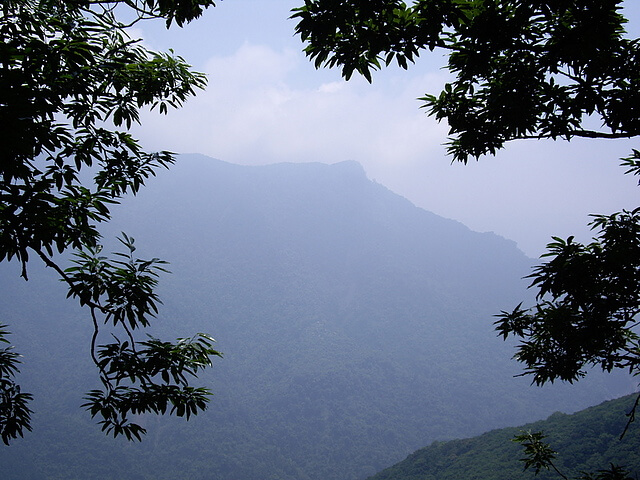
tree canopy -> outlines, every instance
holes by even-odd
[[[183,25],[199,17],[205,8],[215,5],[211,0],[75,0],[63,2],[52,0],[9,0],[0,5],[0,137],[3,158],[0,167],[0,260],[18,260],[22,278],[28,280],[28,261],[36,256],[53,269],[68,286],[68,294],[88,308],[94,329],[90,350],[103,386],[88,393],[85,406],[93,416],[99,415],[104,432],[140,439],[145,430],[129,420],[129,414],[168,411],[187,418],[205,408],[210,392],[205,388],[191,386],[189,378],[211,363],[211,357],[217,355],[211,336],[200,334],[171,343],[152,338],[140,342],[134,338],[135,329],[148,326],[161,303],[154,291],[159,273],[166,271],[159,259],[143,260],[135,257],[134,240],[124,233],[120,240],[126,250],[110,259],[102,254],[97,224],[110,220],[110,209],[126,193],[136,194],[157,169],[170,166],[175,161],[171,152],[146,152],[126,130],[140,120],[140,109],[150,108],[166,114],[169,107],[179,107],[206,83],[205,76],[193,71],[179,55],[151,52],[128,35],[128,28],[146,19],[164,19],[166,26]],[[0,352],[0,434],[5,445],[30,428],[29,394],[21,392],[16,380],[18,355],[8,346]],[[76,250],[72,266],[64,268],[60,253]],[[0,341],[8,343],[6,327],[1,327]],[[102,337],[109,333],[116,342],[102,344]],[[115,15],[127,14],[127,24]]]
[[[640,338],[635,331],[640,305],[640,207],[630,212],[617,213],[609,216],[596,216],[591,226],[600,230],[594,241],[586,245],[574,241],[573,236],[566,240],[557,237],[548,247],[549,251],[545,256],[552,259],[534,269],[532,285],[538,289],[538,305],[527,311],[519,306],[511,312],[503,312],[496,324],[498,332],[504,337],[513,335],[526,340],[520,344],[515,358],[526,365],[525,374],[531,374],[536,385],[561,380],[572,382],[584,376],[588,366],[599,366],[606,371],[623,367],[636,376],[640,371]]]
[[[494,154],[510,140],[528,138],[613,138],[630,137],[640,134],[640,75],[639,71],[640,47],[638,40],[626,38],[624,27],[627,20],[621,13],[622,0],[551,0],[545,1],[447,0],[416,0],[411,5],[399,0],[305,0],[304,5],[294,10],[293,17],[298,20],[296,31],[307,44],[304,51],[317,66],[340,67],[346,80],[356,71],[372,81],[372,72],[394,62],[405,69],[425,50],[443,49],[448,52],[448,69],[456,78],[438,94],[427,94],[422,99],[428,112],[439,120],[446,120],[450,128],[449,153],[457,160],[465,162],[485,154]],[[600,120],[602,129],[592,128]]]

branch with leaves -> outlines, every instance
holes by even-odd
[[[155,292],[158,274],[165,263],[157,259],[146,261],[134,258],[134,240],[124,235],[121,240],[128,252],[115,254],[115,261],[101,255],[99,224],[110,220],[110,210],[126,193],[135,194],[159,168],[167,168],[175,162],[171,152],[146,152],[127,130],[140,121],[140,111],[146,108],[166,114],[169,108],[178,108],[207,83],[203,74],[193,71],[179,55],[150,51],[128,35],[128,27],[147,18],[160,18],[181,26],[199,17],[205,9],[215,4],[210,0],[76,0],[64,2],[56,0],[10,0],[0,4],[0,143],[3,152],[0,164],[0,261],[17,259],[22,277],[27,280],[30,257],[35,255],[52,268],[69,287],[69,294],[89,310],[94,327],[90,352],[104,389],[89,392],[85,406],[93,416],[100,415],[103,431],[139,440],[145,429],[130,421],[129,416],[147,412],[171,413],[188,418],[206,407],[210,390],[191,386],[191,380],[220,353],[212,348],[213,339],[204,333],[172,343],[150,338],[139,342],[134,335],[136,329],[149,326],[161,303]],[[4,444],[31,429],[28,402],[32,396],[21,393],[14,379],[17,356],[6,348],[0,361],[2,408],[0,412],[0,430]],[[54,255],[73,250],[77,251],[72,267],[64,269]],[[115,15],[127,8],[133,20],[123,24]],[[99,333],[112,333],[115,343],[100,344]]]
[[[538,303],[533,307],[525,310],[520,304],[512,311],[502,311],[495,323],[497,333],[505,339],[512,336],[520,340],[514,358],[525,365],[524,375],[530,375],[534,384],[541,385],[558,380],[572,383],[585,376],[588,368],[598,367],[607,372],[621,368],[636,376],[640,375],[640,337],[637,332],[640,310],[640,207],[632,211],[625,211],[607,216],[596,215],[591,225],[599,231],[593,242],[587,245],[575,242],[571,236],[566,240],[556,237],[547,247],[549,252],[542,256],[551,259],[533,270],[531,287],[536,287]],[[621,438],[634,421],[640,393],[628,417],[628,421]]]
[[[31,431],[31,410],[27,405],[33,399],[32,395],[21,391],[20,385],[16,383],[15,376],[19,371],[18,367],[20,355],[13,348],[6,337],[9,333],[5,325],[0,325],[0,343],[8,345],[0,350],[0,437],[5,445],[9,445],[11,440],[22,437],[25,430]]]
[[[64,270],[64,278],[69,286],[68,296],[78,298],[81,304],[90,308],[94,329],[91,344],[91,356],[100,373],[103,390],[93,390],[88,394],[84,405],[94,417],[100,414],[102,430],[115,436],[123,434],[130,440],[134,438],[140,440],[145,431],[141,426],[131,421],[127,415],[147,413],[165,414],[170,404],[169,413],[189,418],[205,408],[212,392],[207,388],[190,386],[189,379],[196,378],[198,371],[212,365],[211,357],[222,355],[213,348],[214,338],[202,333],[190,338],[179,338],[174,344],[151,337],[144,341],[136,341],[133,334],[136,329],[149,326],[151,318],[155,317],[160,301],[154,291],[159,272],[166,272],[165,262],[158,259],[142,260],[134,257],[135,248],[134,239],[124,234],[120,241],[127,249],[127,253],[115,253],[116,261],[100,255],[100,250],[76,253],[75,265]],[[116,342],[99,345],[97,341],[101,328],[98,315],[103,317],[103,324],[119,328],[127,339],[123,340],[111,333]]]
[[[588,366],[599,366],[606,372],[620,367],[634,374],[640,373],[640,339],[635,331],[640,311],[640,208],[630,211],[625,211],[607,216],[596,216],[591,225],[600,232],[588,246],[577,242],[571,237],[565,240],[555,237],[544,257],[551,259],[533,270],[531,287],[537,287],[538,304],[525,310],[520,305],[510,312],[503,311],[495,323],[497,332],[505,339],[512,335],[521,340],[514,358],[525,365],[524,375],[532,375],[534,383],[540,385],[557,380],[572,382],[584,376]]]
[[[526,138],[625,138],[640,135],[640,121],[637,114],[640,103],[639,40],[626,38],[624,27],[626,20],[621,13],[622,0],[583,0],[567,2],[550,1],[528,2],[481,0],[416,0],[410,5],[400,0],[305,0],[304,5],[293,10],[293,17],[298,21],[296,32],[306,44],[304,51],[317,67],[339,67],[347,81],[356,71],[372,82],[372,72],[395,63],[405,70],[425,50],[443,49],[448,55],[447,69],[456,78],[439,94],[426,94],[421,99],[429,114],[448,123],[451,137],[448,149],[454,159],[466,163],[468,159],[496,153],[508,141]],[[583,121],[588,115],[602,119],[603,130],[597,131],[586,128]]]

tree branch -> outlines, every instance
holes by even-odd
[[[612,139],[631,138],[640,135],[640,132],[622,132],[618,133],[612,132],[599,132],[587,130],[579,130],[571,132],[570,131],[570,135],[579,137],[588,138]]]
[[[640,402],[640,394],[638,394],[632,408],[626,415],[628,418],[628,420],[623,431],[619,437],[620,440],[622,440],[628,430],[630,426],[635,420],[635,414],[638,406]]]
[[[76,285],[74,281],[67,275],[63,269],[54,262],[45,254],[41,250],[37,249],[33,249],[39,256],[47,266],[54,269],[61,277],[65,283],[67,283],[72,291],[76,291]],[[97,309],[102,313],[108,313],[108,309],[105,307],[89,299],[82,299],[84,303],[93,309]]]
[[[105,378],[109,381],[108,375],[100,365],[95,353],[96,351],[96,344],[97,338],[99,331],[99,325],[95,313],[95,308],[91,306],[90,310],[93,323],[94,330],[92,335],[91,344],[91,357],[94,363]]]
[[[558,137],[565,137],[569,139],[572,137],[576,137],[598,139],[615,139],[632,138],[640,135],[640,132],[602,132],[587,130],[571,130],[562,135],[541,134],[537,135],[520,135],[506,141],[525,139],[533,139],[537,140],[546,139],[554,139]]]

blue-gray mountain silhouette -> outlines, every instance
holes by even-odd
[[[0,299],[3,323],[10,323],[18,350],[25,354],[21,377],[25,391],[35,393],[34,433],[0,452],[3,479],[77,479],[354,480],[369,476],[433,441],[473,435],[489,429],[537,420],[557,410],[572,411],[627,392],[629,386],[602,376],[574,387],[531,388],[511,359],[512,347],[496,337],[492,327],[493,315],[526,299],[524,280],[532,263],[512,242],[492,234],[473,232],[461,224],[426,211],[369,179],[356,162],[238,166],[196,155],[182,155],[175,167],[151,180],[137,198],[127,199],[105,233],[108,251],[117,247],[113,239],[121,230],[136,238],[141,258],[157,256],[171,262],[172,275],[161,278],[163,306],[153,334],[169,337],[201,331],[213,334],[225,355],[204,378],[216,393],[207,412],[190,421],[150,417],[141,420],[150,432],[141,445],[105,438],[80,407],[83,393],[96,385],[88,351],[91,328],[87,313],[64,299],[65,289],[51,273],[33,264],[29,283],[20,281],[16,265],[2,265]]]

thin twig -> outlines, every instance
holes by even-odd
[[[556,473],[562,477],[563,479],[568,480],[568,477],[561,472],[555,465],[551,460],[549,463]]]
[[[106,374],[100,365],[97,358],[95,354],[96,344],[97,337],[99,332],[99,325],[95,313],[95,309],[91,306],[90,310],[94,328],[91,341],[91,356],[94,363],[105,377],[107,376]]]
[[[136,343],[132,333],[129,328],[123,320],[122,325],[128,336],[131,343],[132,352],[137,353],[136,348]]]
[[[638,394],[632,408],[626,415],[629,418],[626,424],[624,429],[619,438],[620,440],[624,437],[628,430],[630,426],[635,420],[635,413],[639,403],[640,403],[640,394]]]
[[[43,252],[38,249],[33,249],[40,257],[47,266],[54,269],[62,278],[64,282],[68,284],[72,292],[77,292],[77,286],[75,282],[71,279],[61,267],[54,262]],[[89,306],[98,310],[102,313],[108,313],[108,308],[101,305],[89,299],[82,298],[82,301]]]

